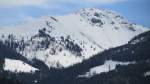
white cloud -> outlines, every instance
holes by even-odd
[[[80,3],[84,3],[84,4],[88,3],[95,4],[107,4],[116,3],[126,1],[128,0],[77,0],[79,1],[75,0],[56,0],[58,1],[54,0],[48,0],[51,1],[59,2],[68,3],[76,3],[74,4]]]
[[[91,3],[104,4],[116,3],[121,2],[126,0],[81,0],[83,1]]]
[[[31,5],[35,5],[33,6],[37,5],[41,5],[47,3],[48,0],[0,0],[0,5],[3,6],[20,6]]]
[[[36,6],[47,5],[58,4],[63,3],[61,4],[66,3],[72,3],[76,4],[80,3],[87,4],[85,3],[89,4],[87,3],[98,4],[108,4],[120,2],[125,1],[126,0],[78,0],[80,1],[74,0],[0,0],[0,6],[29,6],[27,5]]]

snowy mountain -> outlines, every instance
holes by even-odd
[[[149,30],[148,28],[142,27],[142,26],[130,23],[121,16],[115,12],[109,10],[101,9],[97,9],[91,8],[93,9],[81,9],[80,11],[62,16],[45,16],[40,18],[36,20],[27,22],[13,26],[5,27],[0,28],[0,40],[6,45],[14,49],[15,50],[30,61],[34,59],[36,59],[42,61],[49,67],[60,68],[72,66],[74,64],[81,63],[83,60],[88,59],[94,55],[110,48],[112,48],[126,44],[126,43],[139,34]]]
[[[51,83],[58,84],[100,84],[98,83],[105,84],[127,84],[125,83],[132,84],[149,84],[150,82],[149,77],[150,79],[150,73],[149,75],[150,69],[150,51],[149,53],[150,47],[150,31],[141,34],[135,37],[126,44],[121,46],[109,49],[99,53],[95,55],[89,59],[85,60],[81,63],[65,68],[60,69],[52,68],[46,72],[42,70],[45,63],[41,64],[41,63],[36,64],[37,66],[31,63],[31,64],[26,61],[23,60],[24,57],[20,56],[13,50],[7,46],[6,46],[1,43],[0,42],[0,83],[5,84],[47,84]],[[22,71],[17,73],[13,71],[15,69],[14,65],[15,66],[19,67],[16,69],[21,70]],[[23,68],[27,65],[32,68],[27,68],[23,70],[20,69],[20,64]],[[33,70],[34,73],[23,72],[27,70]],[[7,67],[11,70],[6,70],[6,67],[1,65],[8,65],[6,66],[12,65],[9,67]],[[38,70],[35,73],[34,70]],[[38,67],[38,66],[41,66],[42,68]]]
[[[150,47],[150,31],[149,31],[141,34],[132,39],[129,43],[125,44],[125,45],[114,48],[109,49],[92,57],[89,59],[83,61],[83,62],[67,68],[55,70],[55,71],[49,74],[51,75],[47,78],[42,80],[39,84],[47,84],[51,83],[60,84],[127,84],[125,83],[132,84],[139,84],[143,83],[145,84],[149,84],[150,82],[149,77],[150,79],[150,75],[148,74],[150,70],[150,51],[149,53]],[[135,40],[139,40],[140,41],[132,45],[132,42],[137,41]],[[140,39],[143,38],[143,40]]]

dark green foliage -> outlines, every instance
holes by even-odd
[[[19,54],[9,46],[4,45],[0,40],[0,58],[2,59],[8,57],[6,58],[11,58],[18,59],[23,57]]]
[[[82,49],[79,45],[74,43],[71,39],[69,35],[65,40],[64,39],[66,49],[70,51],[74,54],[78,54],[76,55],[81,56],[81,53]],[[65,38],[61,37],[62,40]]]
[[[29,61],[21,55],[19,54],[14,50],[10,47],[6,46],[1,42],[0,43],[0,84],[22,84],[22,83],[24,84],[34,84],[34,80],[41,80],[43,78],[47,77],[47,76],[49,73],[49,69],[44,63],[40,61],[35,59],[31,62],[32,61]],[[3,70],[4,60],[6,58],[18,60],[20,60],[24,61],[24,62],[29,64],[32,65],[32,66],[37,68],[41,70],[34,73],[14,73],[7,71],[5,71]],[[21,83],[19,82],[23,82]]]
[[[4,59],[0,58],[0,71],[1,71],[4,65],[5,61]]]
[[[100,17],[100,14],[96,12],[95,11],[94,16],[99,17]]]
[[[30,84],[34,84],[34,80],[36,79],[38,80],[38,84],[150,84],[150,76],[144,76],[144,73],[148,71],[150,71],[150,31],[145,33],[144,33],[136,37],[127,44],[122,46],[110,49],[98,54],[87,60],[84,60],[83,62],[67,68],[58,69],[54,69],[52,68],[49,70],[42,62],[38,61],[35,59],[33,65],[39,68],[42,71],[37,72],[34,74],[21,73],[17,74],[7,72],[3,73],[5,72],[2,73],[4,77],[9,78],[15,78],[15,81],[19,80],[20,81],[24,83]],[[84,74],[92,68],[96,66],[102,65],[107,60],[119,61],[124,62],[137,62],[134,64],[127,65],[125,66],[121,65],[117,65],[116,69],[106,73],[102,73],[94,76],[90,78],[82,78],[78,77],[79,75]],[[72,40],[70,43],[70,38],[66,39],[62,37],[62,41],[66,41],[67,48],[73,51],[72,47],[74,47],[74,44]],[[5,47],[6,46],[0,45],[1,46],[0,50],[2,50],[1,54],[5,55],[6,53],[3,49],[10,50]],[[140,38],[144,38],[139,42],[135,44],[132,43],[136,40],[142,39]],[[10,52],[6,52],[8,53],[14,53],[14,51],[10,51]],[[39,66],[44,66],[43,65],[46,67],[41,67]],[[2,76],[1,73],[0,76]],[[14,82],[10,83],[13,84],[13,83]],[[1,80],[0,82],[1,84]]]
[[[51,43],[51,42],[55,42],[55,38],[51,37],[50,35],[46,33],[46,28],[44,28],[38,31],[40,32],[33,37],[32,38],[31,40],[41,38],[42,38],[42,40],[37,42],[40,44],[37,45],[35,50],[40,49],[47,49]],[[34,42],[33,40],[32,42]]]
[[[15,78],[10,77],[6,74],[4,72],[0,71],[0,84],[25,84],[17,80],[15,80]]]
[[[54,21],[58,21],[56,18],[52,17],[50,18],[54,20]]]
[[[103,22],[99,19],[93,18],[92,17],[91,22],[95,24],[97,23],[101,25],[103,25]]]
[[[150,70],[150,62],[141,62],[136,64],[125,66],[117,66],[116,70],[110,71],[112,72],[104,73],[103,73],[99,75],[97,75],[91,78],[83,78],[82,80],[78,79],[78,83],[81,84],[100,84],[98,83],[103,84],[148,84],[150,83],[149,77],[145,77],[143,73],[144,73],[148,70]]]
[[[150,47],[148,47],[150,44],[149,38],[146,39],[140,43],[135,44],[137,45],[130,44],[130,43],[119,47],[107,50],[81,63],[75,65],[66,69],[56,70],[51,74],[51,76],[46,79],[45,79],[40,83],[49,84],[49,82],[55,84],[149,84],[150,82],[149,77],[145,77],[144,74],[145,72],[150,71],[150,51],[149,53]],[[116,61],[129,62],[129,61],[134,62],[132,61],[136,62],[135,64],[131,64],[127,66],[124,66],[118,65],[116,69],[107,73],[103,73],[99,75],[97,75],[91,78],[78,78],[78,75],[80,75],[85,73],[90,70],[89,69],[99,65],[103,65],[106,60],[112,60]],[[139,38],[136,39],[140,39],[140,36]],[[147,36],[150,37],[150,35]],[[133,50],[134,52],[134,53],[132,52]]]

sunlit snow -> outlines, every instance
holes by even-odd
[[[7,59],[5,59],[4,70],[13,72],[17,73],[22,72],[27,73],[31,73],[36,71],[39,70],[35,68],[26,63],[24,63],[24,62],[19,60],[9,59],[5,58]]]
[[[136,62],[122,62],[109,60],[107,61],[102,65],[94,67],[89,70],[90,71],[85,74],[77,76],[80,77],[88,77],[86,78],[91,77],[95,75],[100,74],[104,72],[108,72],[114,70],[116,67],[116,65],[124,65],[133,64]]]
[[[85,59],[88,59],[94,55],[110,48],[120,46],[125,44],[129,41],[135,36],[148,30],[150,29],[138,25],[132,24],[127,21],[119,15],[116,13],[112,11],[100,9],[83,9],[79,11],[78,12],[69,14],[62,16],[53,16],[55,17],[48,16],[42,17],[34,21],[29,22],[25,23],[19,24],[15,26],[0,28],[0,39],[3,41],[8,39],[8,34],[13,34],[15,37],[14,42],[20,42],[23,38],[25,43],[29,46],[25,46],[24,51],[19,51],[17,47],[16,51],[21,54],[30,60],[34,59],[35,58],[44,62],[47,66],[52,67],[58,68],[63,67],[67,67],[81,62]],[[46,33],[47,33],[52,37],[54,37],[57,42],[52,45],[48,45],[48,49],[43,50],[41,49],[35,49],[38,45],[43,39],[37,38],[30,40],[32,39],[34,35],[38,33],[39,29],[44,29],[42,28],[46,28]],[[64,48],[59,44],[58,44],[60,41],[60,37],[66,37],[69,35],[72,40],[83,49],[81,53],[83,55],[79,57],[75,54],[73,54],[68,50]],[[103,25],[99,26],[99,23],[93,24],[95,23],[91,23],[91,18],[95,18],[101,20],[103,23]],[[50,53],[52,49],[56,49],[59,47],[62,47],[62,51],[60,52],[59,53],[57,49],[57,53],[58,54],[52,55]],[[95,14],[99,14],[100,15],[95,15]],[[56,65],[60,65],[60,67],[58,66]],[[49,33],[47,32],[50,31]],[[4,37],[2,36],[5,35]]]

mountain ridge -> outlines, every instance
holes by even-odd
[[[14,49],[19,53],[31,61],[34,59],[37,59],[44,62],[49,68],[51,67],[60,68],[72,66],[74,64],[79,63],[86,59],[88,59],[94,55],[110,48],[116,47],[125,44],[135,36],[139,34],[149,30],[148,28],[145,28],[141,26],[129,23],[122,17],[114,12],[108,10],[96,9],[92,8],[90,9],[83,9],[78,12],[73,13],[62,16],[46,16],[39,19],[35,21],[26,23],[21,25],[15,26],[12,28],[1,28],[0,31],[0,37],[2,42],[8,46],[12,47]]]

